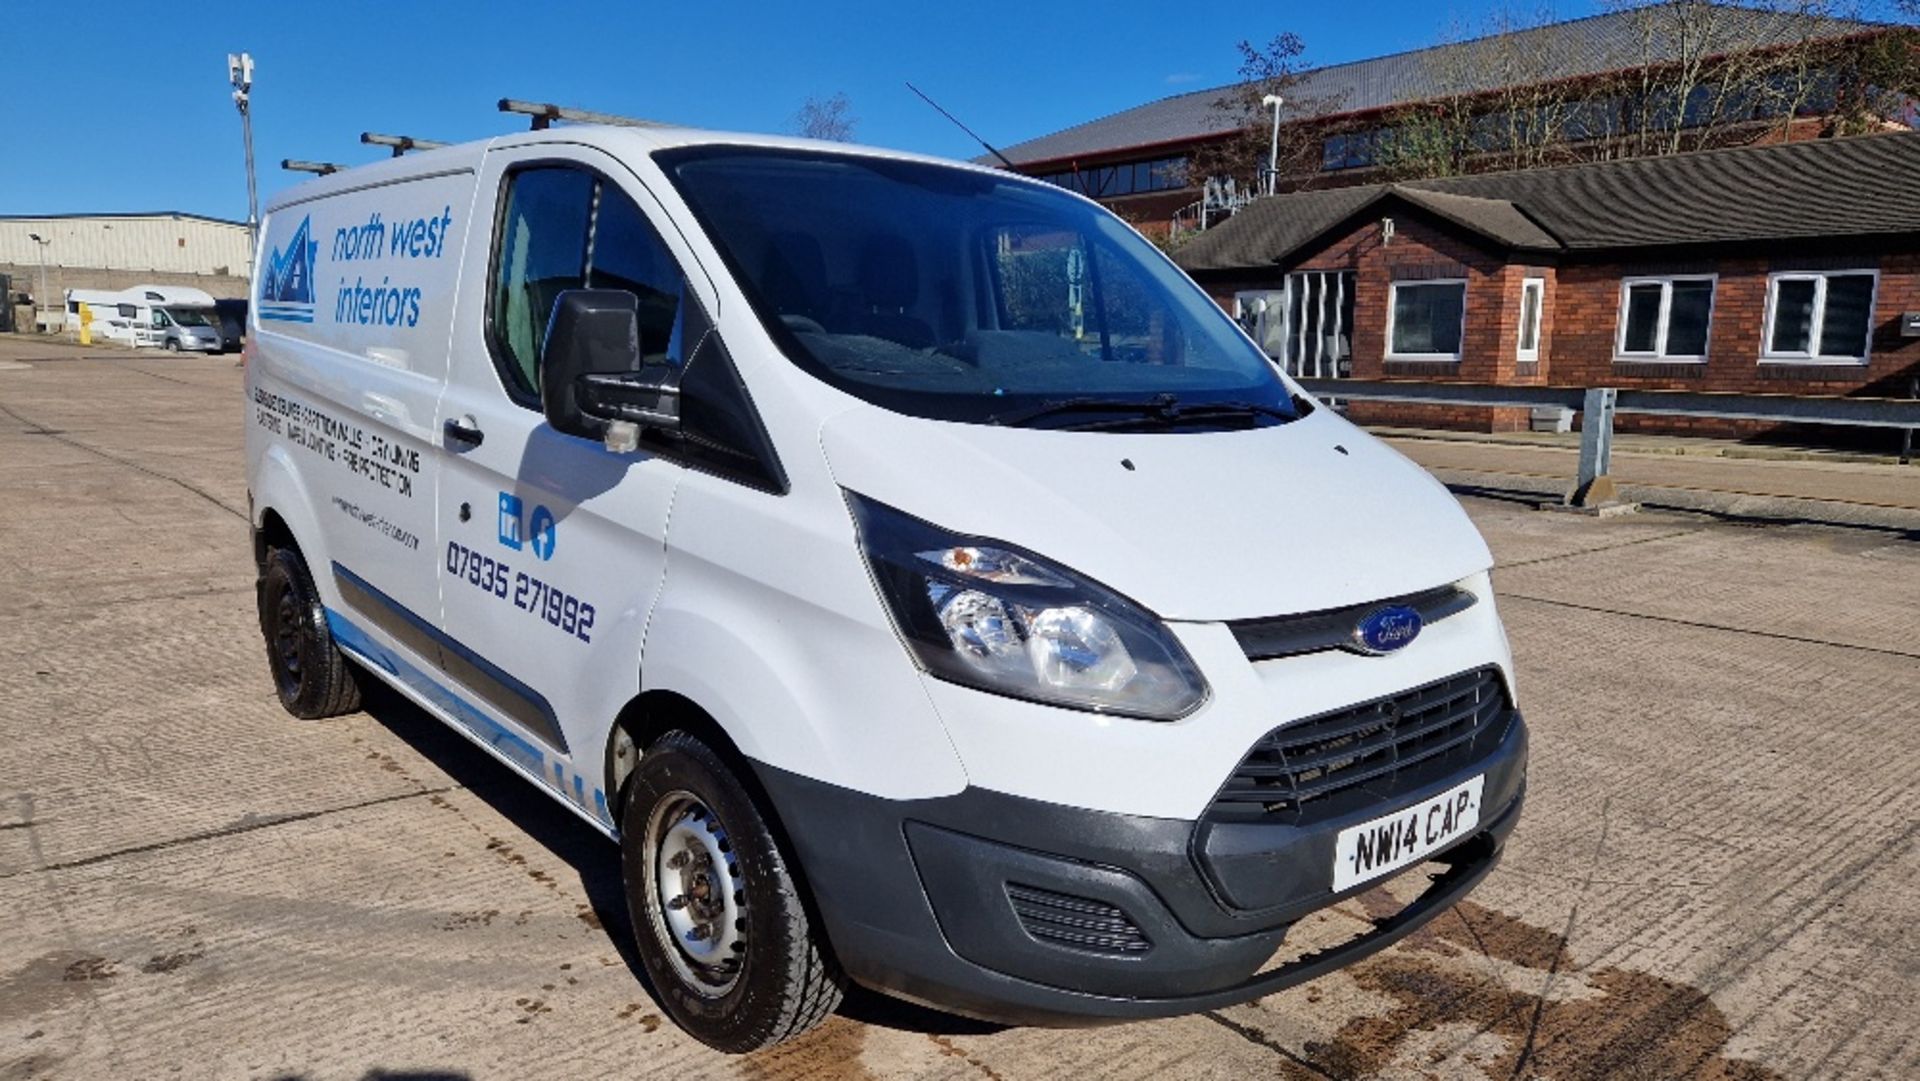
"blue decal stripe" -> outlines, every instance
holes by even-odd
[[[264,320],[306,323],[310,324],[314,321],[311,314],[301,315],[277,313],[262,311],[258,317]]]
[[[557,716],[548,700],[532,687],[492,663],[336,561],[331,565],[345,598],[383,630],[422,655],[431,657],[441,670],[562,753],[568,750]]]
[[[476,707],[404,659],[378,644],[364,631],[340,613],[330,608],[326,611],[329,630],[335,642],[393,675],[444,711],[490,746],[535,775],[542,773],[545,756],[541,749],[497,723]]]

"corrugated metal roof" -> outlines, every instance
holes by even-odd
[[[1497,42],[1503,56],[1527,58],[1558,79],[1605,73],[1673,59],[1677,55],[1674,34],[1648,34],[1649,22],[1630,9],[1515,32],[1310,70],[1286,95],[1297,115],[1357,113],[1449,95],[1493,90],[1502,84],[1512,65],[1484,62],[1489,43]],[[1214,106],[1234,85],[1174,95],[1002,149],[1016,165],[1055,160],[1145,145],[1194,139],[1232,129],[1233,118]],[[1721,5],[1709,27],[1708,54],[1858,33],[1884,25],[1870,22]]]
[[[1657,157],[1278,195],[1261,199],[1179,249],[1175,260],[1190,271],[1266,267],[1298,254],[1304,246],[1378,200],[1398,199],[1441,216],[1505,249],[1571,252],[1920,233],[1920,131],[1706,151]]]
[[[244,227],[246,222],[189,212],[171,211],[141,212],[58,213],[54,214],[0,214],[0,221],[49,221],[79,219],[133,219],[140,218],[193,220],[233,226]]]

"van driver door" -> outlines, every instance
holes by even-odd
[[[688,294],[688,252],[666,243],[649,219],[659,211],[644,187],[617,159],[585,147],[548,143],[490,152],[482,172],[476,220],[495,223],[488,257],[472,252],[463,278],[444,397],[439,568],[442,621],[452,673],[472,691],[482,716],[471,721],[482,740],[606,825],[613,824],[604,779],[604,727],[639,690],[638,664],[646,618],[664,574],[667,515],[683,466],[645,451],[615,455],[599,443],[558,433],[545,423],[540,400],[540,350],[557,295],[581,287],[627,289],[641,296],[643,350],[675,357]],[[711,283],[694,275],[709,304]]]

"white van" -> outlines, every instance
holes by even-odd
[[[1483,542],[1455,500],[1423,471],[1297,390],[1211,300],[1135,231],[1087,199],[1002,171],[834,144],[665,129],[571,127],[420,153],[305,182],[268,208],[246,345],[248,468],[260,617],[279,698],[299,718],[351,711],[368,679],[388,683],[618,842],[637,947],[667,1012],[708,1045],[743,1052],[799,1034],[833,1011],[846,980],[965,1014],[1012,1023],[1070,1024],[1211,1010],[1293,985],[1378,950],[1443,911],[1490,872],[1522,805],[1527,745]],[[1420,898],[1341,947],[1270,964],[1301,917],[1423,863],[1433,875]]]

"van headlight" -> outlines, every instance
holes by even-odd
[[[850,492],[847,496],[874,579],[898,630],[922,668],[937,677],[983,690],[1070,708],[1156,720],[1176,720],[1194,711],[1207,697],[1207,684],[1165,624],[1133,602],[1063,566],[998,541],[960,536]]]

